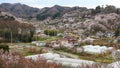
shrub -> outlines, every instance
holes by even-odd
[[[57,35],[57,31],[55,30],[45,30],[44,32],[46,35],[55,36]]]
[[[3,51],[0,51],[0,59],[1,57],[0,62],[0,68],[61,68],[61,65],[60,64],[56,64],[51,62],[47,62],[46,59],[44,59],[41,57],[35,61],[31,59],[28,59],[24,58],[24,56],[20,54],[15,52],[13,53],[7,53],[9,52],[3,53]]]
[[[5,51],[3,52],[8,51],[9,53],[9,46],[7,45],[0,45],[0,49],[3,49]]]
[[[120,27],[118,27],[115,31],[115,36],[120,36]]]
[[[41,49],[39,48],[40,49],[33,47],[29,47],[28,50],[29,53],[40,54],[42,53]]]

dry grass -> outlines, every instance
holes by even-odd
[[[8,52],[4,53],[2,52],[4,51],[0,51],[0,68],[61,68],[61,65],[59,64],[52,63],[48,62],[44,59],[40,57],[37,61],[31,60],[33,59],[27,59],[23,57],[25,56],[22,56],[22,55],[15,52],[13,53],[6,53]]]

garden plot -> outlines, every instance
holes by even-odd
[[[118,62],[114,62],[110,64],[108,64],[108,68],[120,68],[120,61],[116,61]]]
[[[95,46],[91,45],[85,45],[87,46],[83,46],[84,50],[84,52],[87,52],[93,54],[99,54],[106,53],[108,51],[113,50],[113,47],[109,47],[96,45]]]
[[[58,54],[48,53],[44,53],[46,54],[41,54],[28,56],[25,58],[30,58],[34,60],[36,60],[40,57],[42,57],[48,60],[53,60],[55,58],[60,58],[60,55]]]
[[[82,64],[87,65],[91,65],[95,62],[86,60],[78,59],[66,58],[54,58],[53,61],[56,61],[54,62],[59,63],[63,65],[64,66],[69,66],[75,68],[79,68],[77,67],[84,65]]]
[[[25,57],[29,59],[30,58],[34,60],[36,60],[40,57],[43,57],[49,61],[46,62],[54,62],[59,64],[59,63],[63,65],[64,66],[69,66],[75,68],[76,68],[81,65],[83,64],[88,65],[88,64],[91,65],[96,62],[86,60],[78,59],[66,58],[62,57],[58,54],[48,53],[44,54],[35,55],[27,56]]]

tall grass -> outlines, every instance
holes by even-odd
[[[36,60],[38,61],[31,60],[33,59],[28,59],[24,58],[24,56],[20,54],[15,52],[13,53],[7,53],[9,52],[3,53],[3,51],[0,51],[0,68],[61,68],[61,65],[59,64],[54,63],[50,62],[47,62],[46,59],[45,59],[41,57],[38,59]]]

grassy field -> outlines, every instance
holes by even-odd
[[[10,51],[15,52],[21,53],[21,54],[26,56],[29,55],[40,54],[41,52],[40,48],[41,49],[42,48],[32,45],[31,45],[27,43],[22,44],[24,43],[18,45],[16,44],[11,45],[13,46],[9,46],[10,50]],[[33,47],[27,47],[28,45],[31,46]]]
[[[54,41],[60,39],[62,37],[55,36],[51,36],[47,38],[39,38],[39,41],[46,41],[44,42]]]
[[[86,53],[84,52],[80,54],[74,53],[70,52],[72,51],[62,50],[57,50],[56,52],[57,54],[57,51],[61,52],[65,52],[79,57],[79,59],[89,60],[97,62],[108,63],[112,63],[113,61],[112,57],[110,53],[98,54],[92,54]]]
[[[94,54],[82,53],[84,54],[79,54],[79,58],[87,60],[90,60],[98,62],[108,63],[112,63],[113,61],[113,60],[110,54],[102,55],[104,54]],[[77,55],[78,55],[78,54],[77,53]]]

